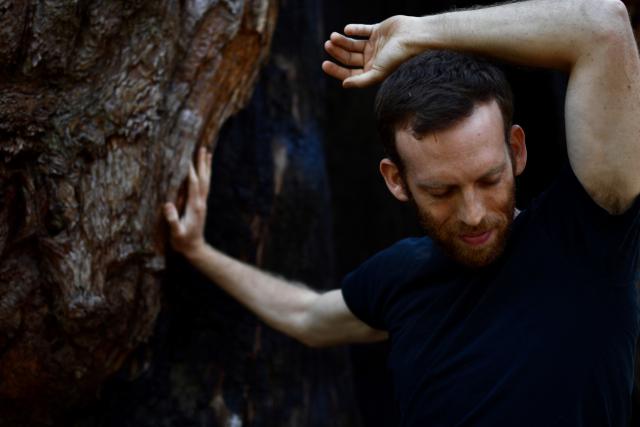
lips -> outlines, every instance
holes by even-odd
[[[463,241],[468,244],[474,246],[479,246],[485,243],[490,239],[493,234],[493,230],[489,230],[481,233],[475,233],[463,235],[460,236]]]

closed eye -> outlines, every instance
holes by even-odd
[[[486,187],[491,187],[496,185],[499,184],[500,180],[499,176],[498,178],[489,180],[484,180],[480,182],[480,185]]]
[[[442,190],[432,190],[428,192],[429,195],[434,198],[439,199],[443,199],[448,197],[452,194],[452,190],[450,189],[444,189]]]

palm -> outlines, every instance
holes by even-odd
[[[377,56],[379,50],[383,50],[378,46],[379,38],[374,34],[371,39],[369,39],[365,46],[365,49],[363,53],[364,61],[363,71],[367,72],[380,67],[380,64],[375,64],[375,60]]]
[[[323,64],[323,68],[326,73],[338,79],[342,80],[345,87],[360,87],[367,86],[382,80],[396,68],[400,63],[408,58],[408,53],[399,40],[398,36],[401,17],[393,17],[375,25],[348,25],[345,29],[346,34],[368,38],[363,40],[346,37],[337,33],[333,33],[330,40],[325,43],[325,49],[336,61],[345,65],[339,65],[335,62],[327,61]]]
[[[367,44],[363,53],[365,60],[364,72],[378,70],[386,75],[390,74],[403,60],[402,49],[394,38],[390,38],[385,34],[378,34],[374,33],[370,43]]]

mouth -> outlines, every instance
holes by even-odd
[[[460,235],[461,240],[469,245],[474,246],[480,246],[488,242],[493,235],[494,230],[489,230],[484,232],[478,233],[472,233],[468,234]]]

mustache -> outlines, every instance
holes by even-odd
[[[469,226],[462,222],[458,222],[454,227],[454,231],[456,234],[471,235],[475,235],[482,234],[490,230],[498,227],[504,224],[508,220],[505,218],[503,218],[499,215],[491,215],[490,217],[486,217],[482,219],[481,223],[475,226]]]

